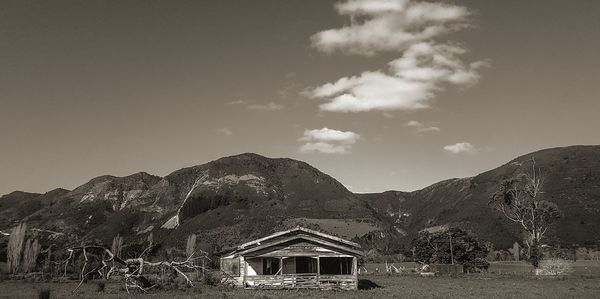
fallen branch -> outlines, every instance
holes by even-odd
[[[204,266],[197,265],[193,262],[199,259],[208,259],[208,256],[194,257],[194,253],[182,261],[164,261],[154,262],[148,261],[143,258],[150,248],[143,251],[138,258],[133,258],[124,260],[116,256],[107,248],[100,246],[80,246],[67,249],[69,255],[63,263],[65,263],[64,273],[66,274],[67,266],[70,261],[74,262],[76,252],[81,252],[84,262],[80,271],[80,282],[73,292],[77,290],[85,280],[88,275],[96,272],[104,279],[108,279],[114,274],[123,274],[126,291],[129,293],[129,288],[136,288],[144,292],[156,286],[144,276],[144,271],[150,268],[159,267],[163,272],[165,268],[174,270],[179,275],[183,277],[188,285],[193,286],[191,279],[186,275],[184,271],[192,271],[205,270]],[[90,258],[88,254],[92,253],[97,256],[102,256],[101,261],[102,266],[93,268],[86,272]]]

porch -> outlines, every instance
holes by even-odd
[[[293,288],[320,289],[332,289],[353,290],[357,288],[357,283],[353,275],[328,275],[306,274],[283,274],[279,275],[259,275],[246,277],[245,284],[246,288],[253,289],[289,289]]]
[[[303,288],[334,289],[352,290],[357,288],[356,265],[356,258],[351,256],[324,257],[304,256],[298,256],[294,257],[250,257],[245,260],[244,283],[245,288],[254,289],[280,289]]]

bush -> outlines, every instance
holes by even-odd
[[[486,271],[489,267],[489,262],[485,259],[478,257],[471,260],[467,261],[463,264],[464,270],[468,272],[469,273]]]
[[[25,235],[27,230],[27,226],[24,222],[12,229],[9,239],[7,247],[7,260],[9,271],[14,274],[18,273],[21,269],[21,263],[22,257],[23,247],[25,243]]]
[[[217,272],[206,272],[203,278],[203,283],[206,285],[212,286],[216,286],[220,284],[221,282],[221,278],[219,273]]]
[[[49,299],[50,297],[50,289],[46,288],[42,289],[41,288],[38,292],[38,298],[41,299]]]
[[[99,281],[96,283],[97,287],[96,291],[99,292],[105,292],[105,289],[106,285],[105,281]]]
[[[570,262],[560,258],[554,258],[550,259],[545,259],[540,261],[538,273],[540,275],[565,275],[570,273],[573,271],[573,267],[572,262]]]
[[[189,288],[190,286],[186,279],[183,277],[179,276],[174,279],[173,284],[177,287],[175,288],[182,289]]]
[[[413,240],[412,245],[414,249],[416,260],[428,264],[450,264],[457,263],[462,264],[467,270],[472,271],[487,269],[489,265],[485,259],[488,254],[488,248],[473,235],[458,228],[451,228],[447,230],[430,233],[427,231],[423,231],[418,234],[417,238]]]

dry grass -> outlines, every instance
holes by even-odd
[[[534,271],[533,266],[523,261],[504,261],[502,262],[490,262],[490,266],[489,270],[490,274],[514,275],[523,276],[533,275]],[[574,276],[589,276],[600,277],[600,261],[590,260],[578,260],[572,264]],[[371,273],[375,272],[377,268],[381,271],[385,270],[385,263],[369,263],[363,266]],[[407,271],[414,268],[419,264],[411,262],[404,262],[400,263],[393,263],[397,267],[404,267]]]
[[[231,289],[204,286],[180,290],[155,290],[148,294],[132,293],[133,297],[148,298],[195,298],[199,297],[212,298],[316,298],[400,298],[534,298],[594,298],[600,294],[600,277],[590,278],[575,276],[558,279],[516,276],[488,274],[484,275],[464,275],[456,277],[445,276],[432,278],[424,278],[413,275],[394,276],[380,275],[367,275],[361,276],[362,283],[371,282],[381,287],[366,290],[352,291],[320,291],[316,290],[262,291]],[[40,289],[49,289],[51,293],[51,298],[62,298],[76,296],[82,298],[122,298],[126,293],[122,288],[122,284],[114,283],[108,283],[104,293],[97,293],[95,283],[84,284],[74,295],[71,291],[75,288],[76,283],[34,283],[10,281],[0,282],[0,298],[36,298]]]

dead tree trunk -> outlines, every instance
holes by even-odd
[[[206,256],[196,257],[192,254],[182,261],[162,261],[154,262],[148,261],[143,258],[144,251],[140,257],[124,260],[115,255],[111,250],[101,246],[81,246],[68,249],[69,255],[65,262],[65,270],[67,264],[75,259],[76,253],[81,253],[84,260],[83,266],[80,270],[80,282],[74,291],[76,291],[90,273],[97,273],[104,279],[108,279],[112,276],[117,275],[123,275],[125,286],[128,293],[130,288],[138,289],[144,292],[156,286],[156,284],[147,279],[144,275],[145,271],[149,268],[158,267],[162,270],[167,269],[172,270],[185,279],[188,285],[193,286],[193,283],[184,271],[197,271],[204,270],[203,266],[199,266],[194,263],[195,260],[209,258]],[[93,255],[100,257],[101,266],[87,269]]]

